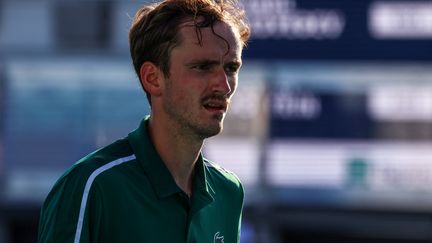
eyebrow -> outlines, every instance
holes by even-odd
[[[205,65],[217,65],[221,63],[221,62],[217,60],[205,59],[198,59],[190,61],[187,65],[189,66],[198,65],[196,64]]]
[[[195,59],[197,60],[193,60],[186,64],[187,66],[191,66],[199,64],[202,65],[218,65],[222,62],[218,60],[204,59]],[[234,60],[226,62],[225,64],[235,64],[241,66],[242,64],[241,60],[235,59]]]

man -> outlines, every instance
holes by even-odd
[[[236,176],[202,157],[201,150],[204,140],[219,133],[231,98],[236,89],[242,50],[251,33],[244,20],[244,13],[233,1],[199,0],[167,0],[160,3],[144,7],[137,12],[129,34],[131,54],[136,72],[151,104],[151,115],[143,120],[139,128],[124,138],[81,159],[59,179],[45,201],[41,213],[38,242],[147,242],[162,243],[167,242],[230,243],[239,241],[241,214],[244,193],[241,184]]]

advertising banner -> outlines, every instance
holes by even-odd
[[[392,1],[370,0],[356,1],[324,0],[243,0],[247,14],[252,27],[252,39],[245,53],[245,58],[262,59],[294,59],[351,60],[432,60],[432,25],[430,19],[432,12],[432,3],[426,0],[418,1]]]

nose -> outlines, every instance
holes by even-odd
[[[215,75],[213,84],[212,89],[213,92],[218,93],[224,95],[229,95],[231,92],[233,87],[231,85],[230,79],[223,68],[220,68]]]

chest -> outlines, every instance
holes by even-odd
[[[174,195],[166,198],[160,199],[143,192],[124,192],[122,194],[112,195],[108,194],[104,196],[103,208],[99,231],[103,237],[102,242],[116,242],[177,243],[218,243],[222,242],[226,243],[237,242],[237,237],[238,225],[234,218],[231,217],[233,210],[228,199],[226,202],[217,198],[212,202],[206,205],[194,205],[200,202],[188,201],[178,195]]]

